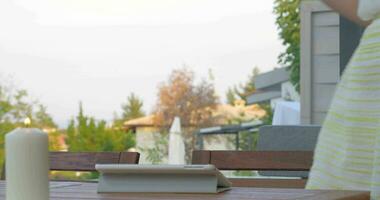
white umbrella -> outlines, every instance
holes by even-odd
[[[171,164],[176,164],[181,165],[185,164],[185,147],[183,139],[181,133],[181,126],[180,119],[179,117],[175,117],[169,132],[169,154],[168,163]]]

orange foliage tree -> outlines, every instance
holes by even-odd
[[[196,136],[195,132],[200,128],[213,125],[215,122],[212,116],[213,111],[219,102],[219,98],[216,94],[214,85],[211,81],[204,79],[197,83],[195,81],[194,72],[186,68],[180,68],[182,69],[173,70],[167,82],[163,83],[159,86],[158,98],[155,111],[156,115],[155,121],[156,125],[161,127],[167,130],[173,120],[176,116],[180,117],[182,126],[182,134],[185,141],[187,160],[189,160],[190,155],[196,144]]]

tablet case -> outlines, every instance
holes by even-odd
[[[114,170],[110,169],[106,170],[99,170],[101,168],[105,167],[97,164],[97,169],[101,172],[101,174],[98,185],[98,192],[101,193],[126,192],[153,193],[217,193],[230,189],[231,184],[216,168],[208,170],[198,170],[194,169],[186,170],[187,169],[181,170],[176,169],[170,170],[162,170],[162,166],[157,168],[155,171],[133,170]],[[107,164],[106,168],[112,166]]]

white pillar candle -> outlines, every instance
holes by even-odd
[[[49,180],[48,176],[49,170],[49,163],[48,158],[49,154],[48,149],[48,135],[38,129],[28,128],[18,128],[7,134],[5,138],[6,164],[6,200],[49,200]]]

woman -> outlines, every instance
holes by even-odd
[[[367,27],[359,45],[350,61],[338,86],[336,93],[320,134],[315,152],[314,161],[307,187],[309,189],[366,190],[371,190],[371,199],[380,199],[380,0],[324,0],[328,5],[349,19],[359,24]]]

